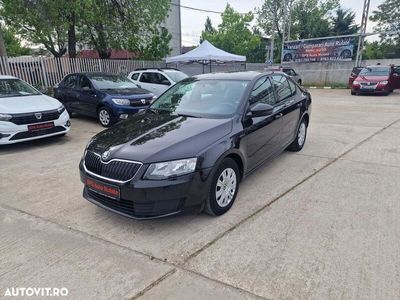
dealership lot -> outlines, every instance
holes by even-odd
[[[300,153],[285,153],[247,178],[242,184],[235,204],[228,213],[218,218],[202,215],[187,214],[159,220],[139,221],[127,219],[97,207],[82,198],[82,185],[79,179],[78,164],[87,141],[103,128],[92,119],[73,118],[71,132],[65,137],[0,147],[0,296],[10,287],[67,287],[71,298],[99,297],[104,298],[218,298],[223,296],[235,299],[264,297],[270,299],[294,298],[307,299],[394,299],[400,297],[399,259],[400,239],[400,189],[400,91],[386,97],[350,96],[349,90],[312,90],[313,108],[307,143]]]

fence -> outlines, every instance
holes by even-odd
[[[37,87],[42,87],[46,88],[55,86],[65,75],[75,72],[105,72],[117,74],[128,74],[132,71],[138,68],[154,67],[158,68],[165,67],[165,63],[161,61],[116,60],[89,59],[81,58],[76,58],[28,57],[0,57],[0,75],[11,75],[20,78]],[[346,85],[350,73],[354,65],[352,61],[344,62],[295,63],[290,65],[300,74],[305,85],[331,86],[340,85]],[[224,72],[250,70],[263,70],[267,65],[260,63],[249,63],[243,64],[227,63],[225,64],[216,64],[211,66],[211,72]],[[168,66],[176,67],[191,76],[210,72],[210,67],[195,63],[191,64],[173,64]],[[383,60],[363,61],[361,65],[373,65],[379,63],[383,65],[393,64],[400,65],[400,59],[394,59],[390,60]]]
[[[64,57],[60,58],[46,57],[0,57],[0,75],[9,75],[17,77],[37,87],[51,87],[60,82],[65,75],[75,72],[105,72],[117,74],[127,74],[137,68],[152,67],[161,67],[166,65],[160,61],[117,60],[88,59],[84,58],[70,58]]]

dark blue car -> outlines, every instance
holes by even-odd
[[[66,76],[54,90],[54,96],[63,103],[70,115],[76,113],[97,118],[104,127],[108,127],[119,120],[128,118],[128,116],[148,107],[155,98],[151,92],[141,88],[124,76],[104,73],[74,73]]]

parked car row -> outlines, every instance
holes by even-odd
[[[15,77],[9,76],[0,76],[0,145],[9,144],[65,134],[69,131],[71,126],[70,117],[76,113],[97,118],[102,126],[108,127],[120,120],[147,108],[163,91],[158,88],[159,83],[146,82],[146,89],[157,90],[155,94],[135,83],[130,79],[123,76],[104,73],[73,73],[66,76],[54,89],[54,98],[45,95],[27,83]],[[137,72],[141,77],[154,72],[166,77],[167,82],[163,82],[166,88],[187,77],[187,75],[175,69],[141,69]]]

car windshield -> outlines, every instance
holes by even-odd
[[[18,79],[1,79],[0,82],[0,98],[9,97],[27,96],[32,95],[40,95],[40,92],[39,92],[35,89],[23,81]]]
[[[194,78],[182,81],[171,88],[161,96],[151,105],[149,110],[164,113],[197,117],[216,118],[223,118],[228,117],[235,113],[239,105],[245,90],[249,83],[248,81],[228,80],[200,80]]]
[[[178,82],[188,77],[189,76],[180,71],[172,70],[164,70],[164,71],[174,82]]]
[[[92,81],[96,88],[102,90],[112,90],[129,89],[133,89],[137,88],[137,85],[135,84],[126,77],[117,75],[92,75],[88,77],[92,80]]]
[[[359,75],[364,76],[388,76],[390,72],[390,68],[385,67],[383,68],[366,68],[362,69]]]

